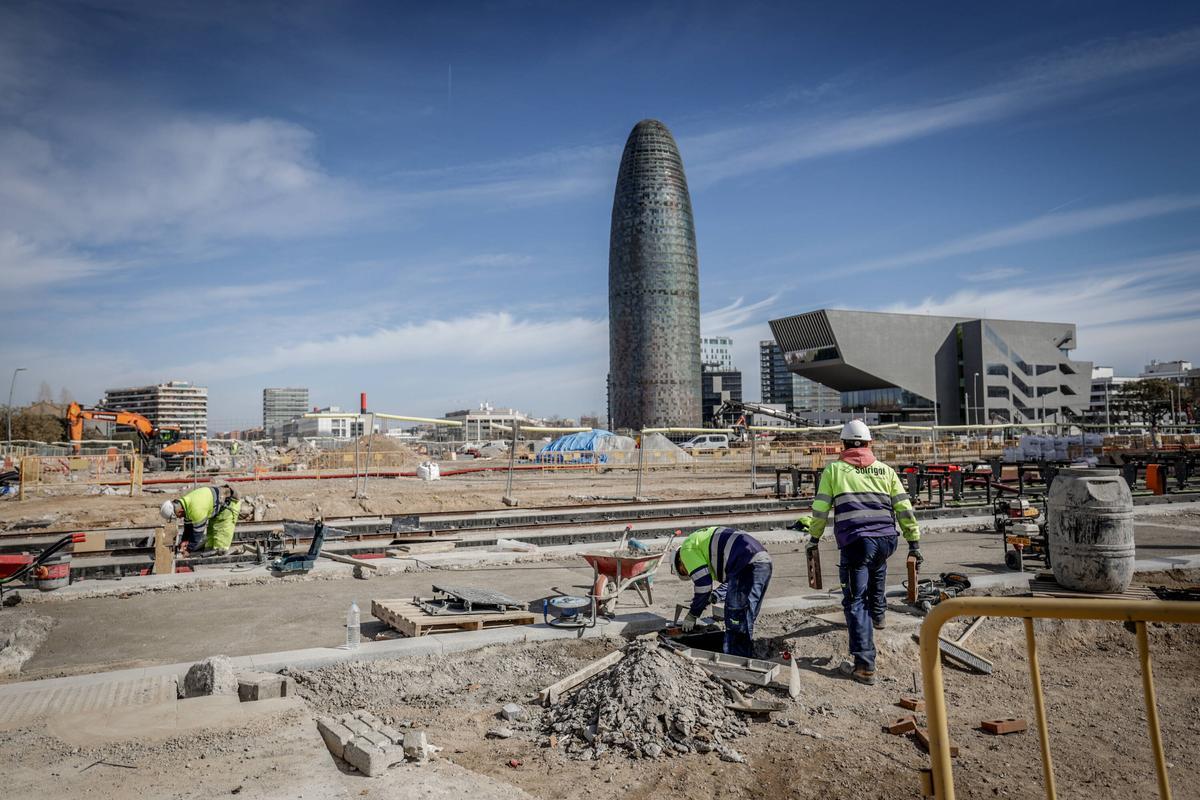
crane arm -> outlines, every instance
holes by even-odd
[[[155,431],[154,425],[145,417],[137,413],[124,411],[111,411],[100,409],[82,407],[77,402],[73,402],[69,405],[66,416],[68,429],[68,439],[77,444],[82,438],[84,420],[92,420],[112,422],[116,424],[134,428],[143,439],[150,439]]]

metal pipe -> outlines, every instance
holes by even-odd
[[[1147,717],[1147,722],[1155,764],[1160,798],[1170,800],[1171,794],[1169,779],[1164,753],[1154,686],[1152,667],[1145,621],[1139,621],[1135,623]]]
[[[12,416],[12,407],[14,387],[17,374],[22,371],[27,371],[27,368],[15,368],[10,383],[10,390],[6,409],[7,413],[7,420],[6,439],[10,444],[12,440],[12,432],[11,428]]]
[[[1047,800],[1055,800],[1057,796],[1049,742],[1049,735],[1043,689],[1037,652],[1033,618],[1027,617],[1023,620],[1025,633],[1027,652],[1039,738],[1044,778],[1044,783]]]
[[[636,501],[642,494],[643,468],[645,443],[645,432],[644,429],[638,440],[638,456],[636,482],[634,497]]]
[[[1200,624],[1200,608],[1198,604],[1182,601],[1138,601],[1099,599],[1075,599],[1020,597],[960,597],[943,601],[932,608],[922,624],[920,635],[920,656],[930,739],[931,771],[936,797],[945,800],[954,799],[953,778],[941,659],[938,641],[941,630],[948,621],[960,616],[988,616],[1021,618],[1026,620],[1026,636],[1031,637],[1032,619],[1039,618],[1107,620],[1125,622],[1154,622]],[[1149,667],[1149,650],[1144,650],[1145,667]],[[1144,670],[1143,682],[1150,673]],[[1048,758],[1048,749],[1043,755]]]

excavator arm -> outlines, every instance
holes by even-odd
[[[110,422],[135,429],[144,444],[152,442],[157,432],[152,422],[144,416],[133,412],[108,410],[82,407],[75,401],[68,406],[66,417],[69,441],[74,445],[75,452],[79,451],[82,438],[84,420],[90,420]]]

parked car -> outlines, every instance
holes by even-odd
[[[728,434],[704,434],[696,436],[681,445],[681,448],[690,453],[707,451],[726,450],[730,449],[730,439]]]

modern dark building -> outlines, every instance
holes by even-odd
[[[1090,401],[1092,363],[1072,360],[1069,353],[1076,347],[1076,326],[1071,323],[1015,321],[825,309],[770,321],[771,328],[790,371],[841,391],[843,410],[877,412],[883,422],[931,420],[936,416],[941,424],[1016,424],[1041,421],[1063,423],[1080,420]]]
[[[761,399],[763,403],[781,405],[789,412],[809,414],[817,418],[841,412],[841,395],[838,391],[792,372],[788,368],[782,351],[774,341],[763,339],[760,343],[760,379]]]
[[[615,430],[660,426],[698,426],[701,421],[701,385],[698,262],[692,209],[680,153],[668,128],[657,120],[642,120],[631,131],[621,159],[614,197],[610,237],[609,271],[610,345],[609,401],[610,423]]]
[[[705,368],[701,375],[702,387],[702,413],[704,422],[714,422],[717,410],[727,401],[741,402],[743,398],[742,391],[742,373],[737,370],[713,369]]]

